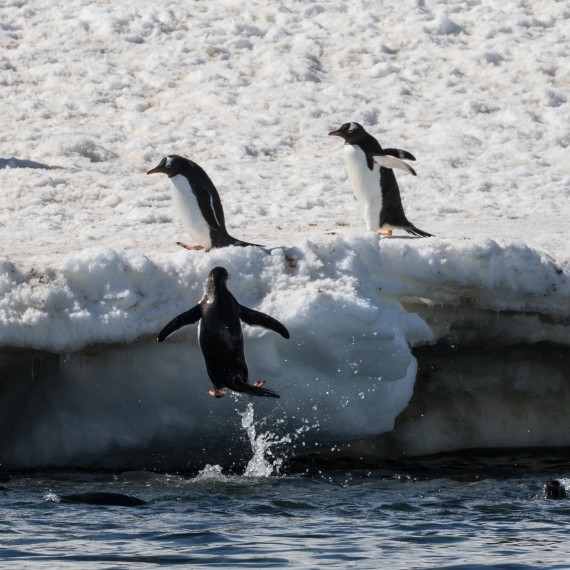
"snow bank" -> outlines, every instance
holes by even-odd
[[[302,452],[391,431],[413,395],[417,365],[410,348],[453,337],[458,342],[473,342],[474,330],[484,337],[491,330],[480,326],[490,313],[501,316],[502,342],[568,341],[567,324],[555,321],[568,314],[568,278],[552,261],[525,246],[468,240],[453,244],[444,240],[380,239],[372,235],[347,240],[335,236],[318,243],[307,240],[289,250],[275,249],[269,254],[258,248],[229,248],[208,253],[183,251],[152,261],[144,255],[97,248],[68,258],[57,266],[26,272],[7,264],[3,266],[0,341],[4,349],[1,415],[4,425],[0,442],[4,467],[31,467],[55,465],[166,466],[194,465],[202,461],[223,463],[247,443],[239,419],[247,398],[233,395],[218,402],[207,395],[209,385],[196,338],[196,327],[187,327],[159,345],[154,336],[170,319],[199,301],[210,267],[223,264],[231,274],[229,287],[241,303],[275,316],[290,329],[290,341],[256,327],[245,327],[246,348],[252,379],[264,379],[281,397],[279,401],[255,400],[256,420],[273,435],[291,438],[291,451]],[[431,437],[401,444],[403,448],[430,450],[438,448],[437,438]],[[521,328],[521,319],[544,319],[554,319],[549,326]],[[19,360],[7,349],[50,351]],[[469,327],[465,325],[466,306],[474,316]],[[446,382],[454,382],[451,362]]]
[[[277,317],[292,333],[289,342],[264,329],[246,328],[246,347],[252,379],[266,379],[269,386],[283,397],[278,401],[255,401],[256,411],[272,432],[287,434],[303,432],[302,445],[335,443],[390,430],[412,395],[416,366],[409,343],[432,340],[431,330],[418,316],[406,312],[396,300],[383,298],[374,280],[379,266],[378,239],[360,243],[361,255],[339,238],[322,245],[306,242],[288,253],[295,259],[290,263],[281,249],[268,254],[258,248],[233,248],[206,254],[181,252],[158,265],[141,256],[102,250],[71,258],[57,270],[27,277],[7,269],[9,290],[4,291],[1,340],[5,348],[15,346],[60,352],[61,359],[22,375],[21,367],[5,365],[7,395],[3,401],[4,430],[0,444],[4,466],[60,465],[90,462],[99,454],[111,457],[123,449],[140,449],[158,440],[180,445],[192,457],[212,441],[219,451],[233,448],[239,428],[239,416],[234,411],[241,397],[228,397],[219,402],[208,396],[209,383],[196,340],[196,327],[188,327],[159,346],[154,336],[171,318],[199,301],[210,266],[223,264],[231,274],[229,286],[240,302]],[[105,348],[95,343],[125,343]]]

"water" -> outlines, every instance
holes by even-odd
[[[372,468],[345,461],[341,464],[312,460],[285,461],[286,438],[276,439],[256,425],[251,405],[242,414],[242,425],[250,440],[252,455],[243,474],[225,473],[220,466],[207,465],[197,474],[169,474],[138,471],[118,473],[64,472],[12,474],[0,496],[0,530],[2,568],[165,568],[174,566],[232,568],[470,568],[570,568],[570,546],[567,540],[570,500],[552,501],[541,496],[542,483],[567,471],[565,455],[531,451],[524,454],[465,454],[394,463]],[[58,496],[96,490],[126,493],[150,501],[146,506],[130,508],[61,503]]]

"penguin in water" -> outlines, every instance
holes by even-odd
[[[381,144],[358,123],[352,122],[344,124],[338,129],[329,133],[330,136],[339,136],[345,140],[344,148],[347,171],[357,198],[364,208],[364,217],[369,230],[378,232],[382,236],[391,236],[393,228],[400,228],[417,237],[433,237],[432,235],[415,227],[406,217],[402,205],[399,188],[393,169],[398,168],[415,176],[417,172],[402,159],[415,161],[415,157],[407,151],[392,148],[382,149]]]
[[[69,495],[64,495],[60,497],[60,501],[66,503],[78,503],[94,505],[111,506],[128,506],[128,507],[145,505],[149,503],[136,497],[112,492],[85,492]]]
[[[198,329],[198,338],[208,375],[214,387],[209,393],[213,397],[221,398],[226,394],[228,389],[257,396],[280,397],[276,393],[263,387],[264,381],[248,384],[248,370],[245,358],[241,321],[253,326],[261,326],[274,331],[287,339],[291,336],[285,326],[275,319],[263,313],[241,305],[227,288],[228,272],[224,267],[216,267],[210,271],[203,296],[198,305],[177,316],[162,329],[157,338],[158,342],[162,342],[170,335],[182,327],[200,321]]]
[[[546,498],[551,499],[558,500],[567,498],[567,493],[565,488],[563,484],[558,480],[547,481],[544,485],[544,494]]]
[[[174,186],[173,193],[173,201],[186,229],[197,245],[191,245],[181,242],[176,243],[189,250],[203,250],[208,251],[213,248],[220,248],[233,245],[242,247],[259,245],[241,241],[229,235],[226,229],[224,214],[221,201],[216,188],[206,172],[197,164],[185,158],[175,155],[170,155],[163,158],[156,167],[148,171],[147,174],[164,173],[170,178]]]

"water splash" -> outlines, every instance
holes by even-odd
[[[47,492],[43,497],[44,501],[51,502],[61,502],[60,498],[59,496],[52,492]]]
[[[207,464],[198,474],[192,481],[199,482],[207,482],[212,481],[216,482],[223,481],[227,480],[227,478],[222,472],[222,467],[219,465],[213,465]]]
[[[297,429],[292,433],[280,437],[270,431],[257,433],[254,417],[254,408],[251,401],[244,412],[239,414],[242,416],[241,424],[248,436],[253,453],[253,455],[248,464],[243,475],[245,477],[269,477],[280,474],[280,470],[286,457],[276,455],[276,446],[291,444],[302,434],[309,430],[312,426],[304,425]]]
[[[256,423],[254,417],[254,406],[250,401],[243,412],[236,410],[241,417],[241,424],[247,434],[253,454],[242,476],[224,475],[222,466],[207,464],[191,482],[196,483],[210,482],[240,484],[249,484],[248,478],[266,478],[279,475],[282,466],[286,458],[286,450],[291,448],[291,444],[298,441],[301,436],[312,428],[318,427],[318,421],[312,425],[306,420],[304,424],[290,433],[280,436],[270,431],[261,431],[264,429],[263,422]],[[276,448],[280,446],[284,446],[278,454]],[[282,424],[284,420],[276,420],[276,424]]]
[[[291,442],[291,438],[287,436],[279,438],[270,432],[261,433],[257,434],[254,418],[254,412],[253,403],[249,402],[246,409],[241,415],[242,419],[241,424],[248,436],[253,453],[244,473],[244,477],[269,477],[275,474],[279,474],[284,458],[275,457],[271,448],[278,444]]]

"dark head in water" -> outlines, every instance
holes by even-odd
[[[544,490],[547,499],[565,499],[567,495],[566,490],[563,484],[558,480],[552,480],[545,483]]]

